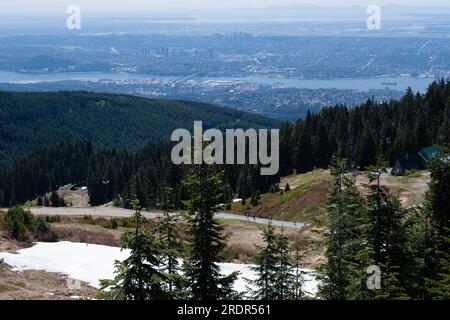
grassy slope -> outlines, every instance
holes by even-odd
[[[255,207],[250,204],[249,198],[246,206],[242,206],[241,203],[234,203],[231,211],[243,214],[247,212],[253,215],[264,217],[271,217],[275,219],[279,219],[295,221],[309,221],[322,214],[328,190],[329,182],[331,178],[327,170],[316,170],[309,173],[290,176],[282,179],[281,186],[285,186],[287,181],[291,187],[291,191],[285,192],[281,195],[278,193],[269,193],[261,195],[261,204]]]
[[[270,193],[261,195],[261,204],[255,207],[250,204],[250,199],[247,199],[247,205],[244,206],[240,203],[233,204],[231,211],[243,214],[247,213],[258,216],[284,220],[314,222],[324,213],[326,200],[331,179],[329,170],[317,170],[304,174],[292,175],[282,179],[280,186],[284,187],[288,182],[292,190],[283,194],[275,193]],[[420,171],[404,177],[397,177],[385,174],[382,179],[382,183],[390,188],[392,194],[399,197],[405,207],[409,207],[423,203],[425,193],[428,189],[429,173],[425,171]],[[363,173],[358,176],[356,183],[361,191],[365,192],[364,184],[368,182]]]

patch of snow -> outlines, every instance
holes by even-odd
[[[35,246],[19,250],[17,254],[0,252],[0,259],[4,259],[5,263],[12,266],[16,271],[31,270],[44,270],[50,272],[62,273],[72,278],[80,280],[89,283],[91,286],[99,288],[99,279],[112,279],[114,276],[114,260],[122,261],[128,257],[130,252],[129,250],[122,250],[118,247],[62,241],[54,243],[46,243],[38,242]],[[246,264],[221,263],[221,274],[228,275],[236,271],[240,272],[238,279],[234,285],[234,289],[239,292],[248,291],[248,285],[246,279],[253,280],[257,277],[251,269],[252,265]],[[317,281],[315,280],[311,270],[303,270],[308,272],[305,277],[305,291],[313,295],[317,292]]]
[[[125,250],[121,251],[120,248],[107,246],[62,241],[54,243],[44,243],[38,242],[35,246],[28,248],[19,250],[18,254],[4,253],[0,253],[0,259],[3,258],[5,263],[14,267],[15,271],[32,270],[44,270],[50,272],[62,273],[67,275],[72,278],[84,281],[95,287],[99,288],[99,279],[109,279],[114,277],[114,260],[124,260],[129,256],[129,252]]]

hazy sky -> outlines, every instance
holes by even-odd
[[[234,7],[256,7],[277,6],[295,4],[312,4],[324,6],[366,6],[374,4],[381,6],[386,5],[433,6],[450,6],[450,0],[429,0],[425,1],[421,0],[0,0],[0,14],[15,12],[58,12],[65,9],[72,4],[78,5],[86,11],[108,12],[113,11],[135,11],[160,10],[182,8],[196,9]]]

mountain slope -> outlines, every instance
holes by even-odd
[[[204,128],[214,127],[219,129],[234,128],[259,128],[264,127],[271,128],[280,125],[277,121],[259,116],[225,108],[221,108],[205,104],[179,101],[153,100],[138,97],[82,92],[30,93],[0,92],[0,168],[10,164],[32,151],[51,143],[58,141],[80,139],[89,140],[99,147],[111,148],[115,147],[128,148],[137,148],[147,142],[169,141],[171,132],[177,128],[184,128],[192,130],[194,120],[203,120]]]

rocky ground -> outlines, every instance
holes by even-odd
[[[92,299],[96,297],[98,290],[80,281],[80,288],[76,285],[64,275],[37,270],[21,271],[15,271],[9,266],[0,262],[0,300],[57,300]]]

